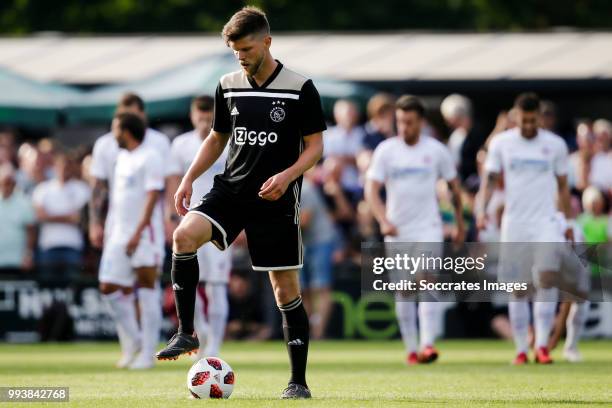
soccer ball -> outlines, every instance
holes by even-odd
[[[227,362],[215,357],[205,357],[194,364],[189,371],[187,377],[187,385],[193,397],[198,399],[219,398],[229,398],[233,390],[235,379],[234,372]]]

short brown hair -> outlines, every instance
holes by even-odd
[[[137,106],[140,111],[144,113],[145,105],[143,99],[138,95],[134,93],[130,92],[123,94],[119,101],[118,107],[128,107]]]
[[[537,94],[530,92],[520,94],[516,99],[514,106],[523,111],[529,112],[540,111],[540,100]]]
[[[236,41],[252,34],[260,33],[269,34],[270,30],[269,24],[265,13],[260,8],[253,6],[244,7],[233,15],[223,28],[222,35],[227,46],[230,41]]]
[[[389,94],[385,93],[378,93],[373,96],[369,99],[367,106],[367,110],[368,118],[372,118],[379,117],[390,111],[393,112],[395,105],[395,100],[393,96]]]
[[[118,125],[121,130],[125,130],[129,132],[137,141],[142,142],[144,139],[146,132],[146,125],[144,121],[137,115],[132,113],[124,112],[126,113],[120,113],[115,115],[115,117],[118,121]]]
[[[396,108],[405,111],[415,111],[421,117],[423,117],[425,113],[425,106],[423,102],[417,97],[413,95],[403,95],[396,101]]]
[[[194,107],[200,111],[205,112],[213,111],[214,107],[214,100],[211,96],[207,95],[201,95],[194,97],[192,101],[191,106]]]

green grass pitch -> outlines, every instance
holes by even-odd
[[[286,384],[288,367],[286,352],[281,341],[264,343],[228,343],[223,346],[222,356],[236,371],[236,385],[232,397],[225,401],[189,400],[185,377],[192,361],[184,357],[174,362],[160,362],[155,369],[143,373],[115,369],[113,365],[118,356],[118,345],[113,343],[96,343],[13,345],[0,344],[0,386],[70,386],[70,403],[28,403],[27,406],[37,405],[88,407],[191,407],[213,404],[242,407],[309,406],[313,407],[448,406],[452,407],[497,406],[572,406],[579,405],[612,406],[612,341],[583,342],[580,346],[586,361],[580,365],[562,362],[559,350],[552,354],[557,360],[553,366],[530,365],[521,367],[510,366],[509,362],[513,355],[513,345],[500,341],[440,341],[441,360],[433,365],[408,367],[403,364],[404,355],[401,342],[383,342],[324,341],[311,343],[308,378],[314,399],[309,401],[279,401],[278,396]],[[20,406],[24,405],[0,403],[5,406]]]

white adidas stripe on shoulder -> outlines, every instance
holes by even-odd
[[[240,92],[230,92],[232,91],[224,93],[224,98],[237,97],[247,97],[252,96],[274,98],[280,98],[293,99],[298,100],[300,95],[288,93],[261,92],[254,91]]]

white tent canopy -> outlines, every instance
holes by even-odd
[[[447,80],[546,79],[612,79],[612,33],[593,32],[521,33],[405,33],[389,34],[273,34],[272,54],[290,67],[309,76],[358,81]],[[65,37],[52,35],[21,38],[0,38],[0,65],[33,79],[78,84],[107,84],[143,79],[197,60],[230,52],[218,35],[198,36]]]

